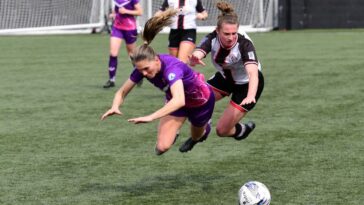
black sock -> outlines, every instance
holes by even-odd
[[[240,138],[241,138],[241,137],[244,133],[245,129],[245,125],[240,123],[237,123],[235,126],[236,131],[235,132],[232,137],[236,138],[234,139]]]

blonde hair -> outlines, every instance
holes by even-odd
[[[239,27],[239,23],[237,14],[235,13],[233,5],[229,3],[224,1],[221,1],[216,4],[217,7],[222,13],[218,16],[217,29],[220,29],[223,23],[234,24],[238,25]]]
[[[163,29],[163,27],[170,25],[172,22],[172,17],[176,15],[178,11],[172,8],[170,8],[165,11],[161,12],[158,16],[155,16],[149,19],[145,24],[144,29],[142,33],[142,38],[144,42],[144,44],[136,48],[133,53],[133,63],[135,63],[146,59],[149,60],[153,60],[157,54],[156,53],[153,48],[148,45],[153,41],[153,40],[158,33]]]

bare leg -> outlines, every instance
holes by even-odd
[[[191,55],[195,47],[195,44],[191,43],[193,42],[186,41],[182,41],[179,46],[178,57],[180,60],[186,63],[188,62],[188,56]]]
[[[186,119],[185,117],[177,117],[169,115],[166,116],[161,118],[160,121],[158,129],[158,133],[156,147],[156,152],[158,155],[162,154],[170,149],[174,142],[177,132],[182,126]]]

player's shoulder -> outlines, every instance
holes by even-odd
[[[254,46],[253,42],[249,36],[244,32],[242,33],[238,33],[238,39],[239,47],[245,49],[243,48],[248,49],[249,47],[249,51],[251,48],[254,48]]]

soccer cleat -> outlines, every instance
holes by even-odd
[[[247,122],[249,123],[244,124],[245,128],[245,129],[244,133],[240,136],[235,137],[236,140],[240,140],[239,141],[244,139],[248,137],[248,136],[255,128],[255,123],[251,121]]]
[[[192,149],[197,143],[202,142],[206,140],[211,130],[211,122],[209,122],[206,128],[205,134],[197,141],[194,141],[191,136],[189,139],[188,139],[180,146],[179,151],[182,152],[187,152],[191,150],[192,150]]]
[[[110,88],[115,86],[115,83],[112,81],[108,80],[103,87],[104,88]]]

